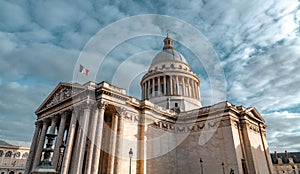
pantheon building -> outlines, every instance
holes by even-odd
[[[165,37],[163,49],[153,59],[150,67],[139,83],[142,90],[141,99],[135,98],[126,94],[126,90],[106,82],[88,82],[84,84],[70,83],[59,83],[36,111],[37,119],[35,123],[36,127],[26,165],[26,173],[97,174],[126,174],[130,173],[141,174],[215,174],[219,173],[226,174],[232,173],[239,174],[272,174],[272,164],[266,139],[265,122],[255,107],[236,106],[227,101],[208,106],[202,106],[200,92],[200,79],[191,69],[183,55],[174,49],[171,38]]]

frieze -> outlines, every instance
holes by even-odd
[[[208,127],[211,128],[215,127],[217,124],[217,122],[208,122]]]
[[[179,133],[196,132],[201,131],[203,128],[204,130],[205,124],[203,123],[192,125],[179,125],[173,124],[162,122],[154,122],[154,123],[150,125],[152,127],[165,130],[167,131]],[[207,125],[216,126],[217,126],[217,123],[210,123]]]
[[[249,128],[250,130],[255,132],[258,133],[260,132],[259,127],[255,125],[249,125]]]
[[[103,94],[116,98],[126,101],[129,99],[120,95],[115,94],[111,92],[103,90],[98,90],[96,93],[97,96],[101,96],[99,95]]]
[[[133,115],[126,113],[127,114],[123,115],[124,119],[129,120],[135,122],[139,122],[139,120],[138,115]]]

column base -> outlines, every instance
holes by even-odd
[[[34,169],[31,173],[32,174],[57,174],[57,171],[55,169],[51,169],[47,168],[49,169],[43,168],[38,168]]]

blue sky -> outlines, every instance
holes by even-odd
[[[236,105],[255,106],[265,119],[268,126],[267,131],[267,137],[271,151],[300,151],[300,62],[300,11],[299,0],[254,0],[250,1],[242,0],[238,1],[234,0],[222,1],[217,0],[163,1],[130,0],[126,1],[116,0],[111,1],[71,0],[62,0],[25,1],[21,0],[11,1],[1,0],[0,6],[0,138],[27,141],[31,140],[34,128],[35,110],[60,81],[71,82],[73,75],[74,67],[79,56],[88,41],[99,31],[110,24],[127,17],[144,14],[156,14],[167,15],[182,20],[196,28],[207,38],[216,52],[227,82],[226,89],[227,100]],[[127,41],[117,46],[111,51],[103,65],[103,72],[110,72],[105,76],[98,75],[97,80],[106,80],[112,82],[113,74],[118,72],[118,66],[131,58],[138,65],[146,70],[147,66],[151,61],[151,57],[141,60],[134,57],[137,53],[150,50],[160,51],[163,37],[142,36]],[[184,54],[191,66],[201,79],[201,92],[204,105],[209,104],[210,81],[204,67],[205,62],[195,64],[193,60],[197,59],[191,51],[179,42],[175,42],[176,49]],[[129,91],[130,94],[138,97],[139,93],[138,84],[141,74],[136,76]],[[172,33],[172,27],[167,24],[157,24],[163,36],[167,28],[173,36],[187,35],[187,33]],[[141,55],[153,55],[153,51]],[[124,31],[120,27],[119,32]]]

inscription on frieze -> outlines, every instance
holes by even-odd
[[[182,125],[180,126],[164,122],[154,122],[154,123],[149,126],[151,126],[155,128],[162,129],[173,132],[181,133],[188,132],[194,132],[201,131],[205,126],[205,124],[204,123],[192,125]],[[210,127],[209,128],[213,127],[217,125],[217,123],[209,123]]]

